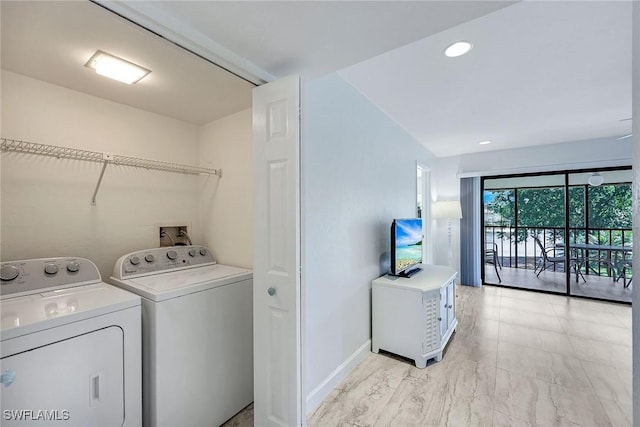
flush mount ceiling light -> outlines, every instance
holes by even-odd
[[[130,85],[137,82],[150,73],[150,70],[146,69],[135,64],[99,50],[89,59],[85,66],[94,70],[98,74]]]
[[[473,46],[470,42],[460,41],[453,44],[446,48],[445,52],[444,52],[447,57],[457,57],[465,54],[470,51]]]
[[[597,173],[592,173],[588,180],[589,185],[596,187],[599,186],[604,183],[604,178],[600,174],[596,172]]]
[[[479,145],[486,145],[492,143],[492,141],[488,140],[483,141],[479,142]]]

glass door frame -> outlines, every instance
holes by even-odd
[[[633,170],[631,165],[626,166],[601,167],[554,171],[547,171],[526,173],[493,175],[481,176],[480,187],[480,225],[481,229],[480,238],[480,253],[481,281],[482,285],[496,286],[529,291],[582,298],[626,304],[630,304],[630,302],[580,295],[571,294],[572,275],[571,268],[567,268],[570,264],[570,246],[569,239],[571,226],[570,219],[569,177],[574,174],[598,172]],[[485,185],[485,181],[495,179],[549,176],[550,175],[564,175],[564,234],[566,242],[568,246],[564,252],[565,262],[565,276],[566,292],[556,292],[548,290],[523,288],[501,283],[486,282],[485,242],[486,234],[484,231],[485,223],[485,203],[484,199]],[[517,200],[515,204],[515,209],[517,209]],[[629,181],[633,184],[633,178]],[[588,224],[584,226],[588,228]]]

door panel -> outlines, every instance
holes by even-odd
[[[632,186],[633,174],[630,169],[593,172],[572,173],[568,175],[569,187],[569,249],[574,266],[570,278],[570,294],[580,296],[624,302],[632,302],[632,251],[633,247],[632,216]]]
[[[455,298],[454,296],[455,292],[454,288],[455,284],[454,281],[446,287],[447,291],[447,329],[449,329],[455,318]]]
[[[300,308],[299,145],[299,79],[295,76],[254,88],[253,109],[254,195],[254,402],[254,424],[262,426],[290,426],[301,425],[302,418],[300,335]]]
[[[1,397],[2,426],[29,426],[58,424],[68,426],[121,426],[124,421],[124,398],[123,331],[119,327],[114,326],[43,346],[38,348],[2,358],[0,362],[0,373],[14,375],[13,382],[3,381]]]
[[[485,283],[566,294],[567,290],[566,276],[567,262],[565,258],[566,193],[565,182],[565,174],[546,174],[533,176],[519,176],[500,178],[488,178],[483,181],[483,212],[484,220],[483,229],[483,279]]]
[[[632,271],[633,241],[632,218],[633,171],[627,167],[595,170],[519,175],[486,178],[482,180],[483,194],[484,239],[483,252],[483,282],[491,284],[631,303],[633,288]]]
[[[447,307],[447,292],[446,287],[442,287],[444,288],[440,288],[440,337],[444,336],[448,328],[448,321],[447,316],[448,312]]]

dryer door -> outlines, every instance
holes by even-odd
[[[2,426],[49,425],[45,420],[58,421],[67,426],[120,426],[124,423],[123,352],[123,331],[119,327],[112,326],[1,358],[0,371],[2,375],[1,398]]]

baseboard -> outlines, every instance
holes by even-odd
[[[313,412],[328,395],[371,351],[371,340],[369,339],[342,363],[323,381],[307,395],[306,402],[307,415]]]

